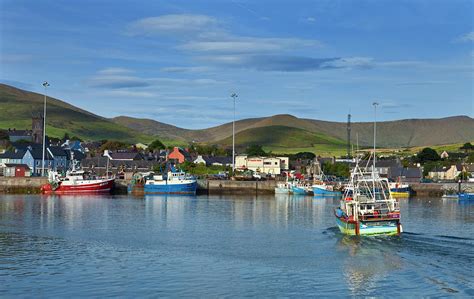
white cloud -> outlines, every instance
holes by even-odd
[[[230,36],[222,40],[202,41],[191,41],[178,47],[183,50],[205,52],[228,53],[246,53],[269,52],[284,51],[292,49],[297,49],[305,47],[317,47],[321,46],[320,41],[291,38],[263,38]]]
[[[176,66],[174,67],[164,67],[160,69],[160,71],[170,73],[187,73],[202,72],[206,72],[212,70],[212,68],[204,66],[190,66],[188,67]]]
[[[213,26],[217,23],[216,19],[205,15],[183,14],[171,14],[169,15],[165,15],[140,19],[130,24],[127,32],[132,35],[138,35],[169,34],[195,32],[203,31]]]
[[[373,67],[373,58],[369,57],[349,57],[345,58],[341,58],[325,63],[325,66],[329,66],[335,68],[369,68]]]
[[[474,31],[472,31],[470,32],[465,34],[458,38],[457,41],[464,42],[473,42],[474,40]]]
[[[305,21],[311,23],[313,23],[317,20],[313,17],[307,17],[305,20]]]
[[[105,75],[121,75],[133,73],[133,71],[125,68],[113,67],[109,67],[111,68],[106,68],[98,71],[98,74]]]

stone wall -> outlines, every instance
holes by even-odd
[[[442,196],[445,192],[452,193],[458,192],[459,188],[459,183],[414,183],[410,184],[411,188],[415,192],[417,196]],[[474,192],[474,183],[461,183],[461,192]]]
[[[40,193],[40,187],[48,182],[47,178],[37,177],[0,177],[0,193],[19,193],[23,194],[30,193]]]

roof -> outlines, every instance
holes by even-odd
[[[6,163],[5,166],[8,167],[21,167],[29,170],[30,169],[28,165],[24,164],[14,164]]]
[[[27,150],[31,153],[32,157],[36,160],[42,160],[43,155],[42,148],[34,147],[32,148],[28,148]],[[54,158],[50,156],[52,155],[47,151],[45,151],[45,160],[50,160]]]
[[[26,151],[24,150],[18,150],[16,151],[8,151],[2,154],[0,154],[0,158],[9,159],[22,159]]]
[[[205,164],[211,164],[211,165],[216,163],[221,164],[230,164],[232,163],[232,159],[231,157],[223,156],[202,156],[203,160],[207,163]]]
[[[14,129],[10,130],[10,129],[5,132],[10,136],[30,136],[32,135],[32,131],[28,130],[18,130]]]
[[[52,155],[56,157],[61,156],[67,156],[67,155],[66,151],[62,148],[58,146],[50,146],[52,147],[48,147],[48,149],[52,154]]]
[[[143,156],[140,153],[136,152],[119,152],[111,153],[113,152],[109,153],[109,154],[113,160],[143,160]]]

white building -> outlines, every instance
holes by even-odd
[[[236,169],[241,170],[251,170],[255,172],[265,173],[270,174],[276,175],[280,175],[282,170],[287,170],[289,166],[289,157],[249,157],[245,155],[238,155],[235,159],[235,165]]]

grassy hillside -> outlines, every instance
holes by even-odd
[[[439,119],[415,119],[381,122],[377,123],[377,142],[379,147],[396,148],[450,144],[463,143],[474,139],[474,119],[466,116],[458,116]],[[332,122],[299,118],[289,115],[275,115],[275,116],[242,120],[236,122],[236,133],[251,129],[278,126],[282,126],[300,129],[314,133],[332,137],[339,140],[345,140],[347,133],[346,123],[340,122]],[[232,133],[232,122],[203,130],[188,130],[167,125],[166,130],[163,130],[163,124],[156,121],[128,118],[128,122],[133,122],[133,126],[123,122],[117,123],[151,134],[156,131],[158,135],[170,138],[179,138],[189,141],[216,143],[230,137]],[[358,136],[359,146],[371,146],[373,141],[373,123],[369,122],[352,123],[351,142],[355,144]],[[293,146],[298,147],[298,143]]]
[[[56,99],[48,97],[47,104],[47,135],[54,137],[62,137],[66,132],[70,134],[86,140],[115,139],[130,142],[146,142],[152,140],[153,137],[131,130],[127,127],[118,125],[107,119],[78,108]],[[31,129],[31,119],[32,115],[42,114],[43,108],[43,95],[18,89],[4,84],[0,84],[0,128],[6,129],[10,128],[23,129]]]
[[[308,151],[321,153],[336,152],[343,152],[345,148],[345,141],[328,136],[324,134],[316,133],[301,129],[278,125],[272,125],[270,126],[253,128],[242,131],[236,134],[235,141],[238,148],[243,149],[250,145],[262,145],[265,150],[277,153],[292,153],[300,151]],[[228,146],[232,145],[232,136],[217,142],[216,143]]]

